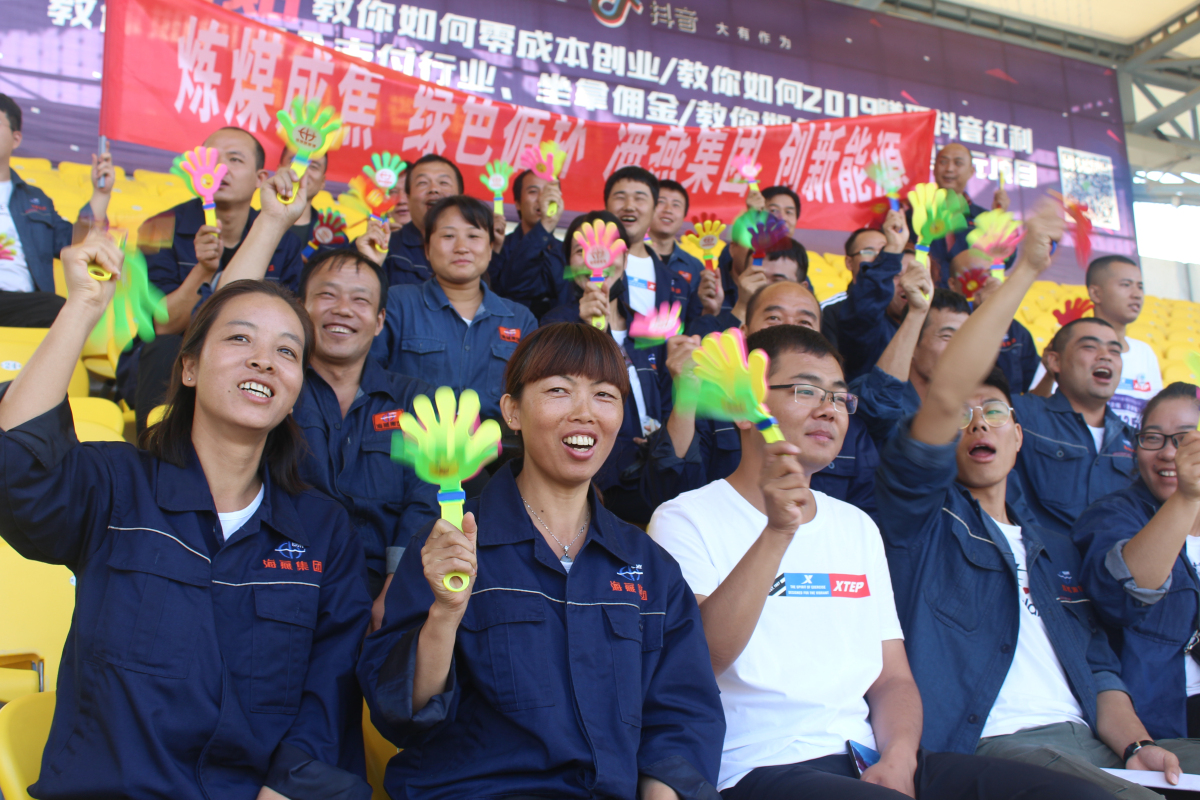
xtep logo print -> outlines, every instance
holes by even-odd
[[[776,578],[770,592],[770,596],[805,597],[836,597],[863,598],[871,596],[866,575],[811,573],[786,573]]]
[[[614,28],[622,26],[626,20],[630,9],[641,15],[643,12],[643,4],[637,0],[590,0],[590,7],[598,21],[607,27]]]

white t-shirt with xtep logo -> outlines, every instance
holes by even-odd
[[[626,267],[625,272],[630,298],[630,305],[633,310],[644,315],[648,314],[654,309],[656,286],[656,277],[653,260],[649,257],[640,257],[630,255],[626,256]]]
[[[1140,427],[1142,411],[1147,403],[1163,388],[1163,381],[1157,356],[1148,343],[1129,337],[1125,337],[1130,350],[1122,354],[1122,367],[1120,383],[1108,405],[1124,422],[1136,430]],[[1031,385],[1036,386],[1045,374],[1045,367],[1040,364]]]
[[[904,637],[895,609],[887,561],[878,529],[865,512],[815,490],[816,517],[797,531],[784,556],[757,625],[744,651],[718,679],[727,727],[717,789],[730,788],[754,768],[796,763],[845,751],[847,739],[875,748],[865,695],[882,671],[882,642]],[[695,593],[710,596],[760,536],[768,520],[723,479],[660,505],[648,526],[649,535],[679,562],[684,576]]]
[[[1020,527],[995,522],[1007,541],[1016,563],[1018,579],[1019,629],[1014,658],[981,734],[981,738],[1008,734],[1034,727],[1065,722],[1072,722],[1086,725],[1081,707],[1072,692],[1065,673],[1049,639],[1046,627],[1030,594],[1025,550]]]

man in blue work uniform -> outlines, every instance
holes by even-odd
[[[837,293],[821,301],[822,315],[822,332],[835,346],[839,346],[837,320],[840,313],[840,306],[845,300],[863,265],[873,263],[887,244],[887,239],[881,230],[865,227],[853,231],[844,243],[845,259],[845,266],[851,277],[846,291]]]
[[[145,429],[147,415],[164,400],[171,368],[196,305],[211,291],[220,271],[231,262],[259,214],[250,204],[255,192],[268,177],[262,145],[252,134],[239,128],[220,128],[206,139],[203,146],[217,149],[228,171],[215,195],[217,227],[206,225],[202,199],[194,198],[147,219],[138,230],[138,247],[146,254],[149,281],[166,295],[168,322],[156,326],[156,338],[121,355],[117,373],[118,388],[128,404],[136,411],[138,432]],[[302,269],[301,245],[290,235],[279,242],[264,276],[296,291]]]
[[[13,152],[22,142],[22,111],[8,95],[0,94],[0,236],[9,240],[6,246],[0,246],[0,324],[10,327],[50,327],[65,300],[54,292],[53,260],[73,241],[74,226],[57,214],[53,202],[43,190],[23,180],[9,165]],[[93,157],[92,178],[93,192],[90,202],[79,211],[77,226],[86,229],[96,220],[105,220],[115,176],[110,154]]]
[[[565,206],[559,185],[533,174],[532,170],[524,170],[513,179],[512,192],[520,223],[504,240],[502,248],[489,267],[490,287],[500,296],[526,306],[539,320],[549,311],[564,301],[563,290],[566,285],[563,244],[553,235]],[[554,217],[547,213],[551,203],[555,205]]]
[[[1111,325],[1097,318],[1079,318],[1060,329],[1046,347],[1045,360],[1059,387],[1049,399],[1029,393],[1014,398],[1013,405],[1020,417],[1028,441],[1018,457],[1016,468],[1025,494],[1039,524],[1068,537],[1077,518],[1090,505],[1106,495],[1128,487],[1136,476],[1132,431],[1108,405],[1120,381],[1122,369],[1121,346]]]
[[[729,423],[696,418],[694,413],[676,403],[665,425],[648,438],[647,464],[642,473],[642,491],[651,509],[681,494],[726,477],[736,469],[741,459],[741,442],[736,427]],[[812,475],[812,486],[830,496],[854,505],[873,516],[876,511],[874,492],[874,473],[878,463],[878,455],[865,426],[856,416],[851,414],[843,444],[837,456]],[[780,282],[763,288],[751,298],[745,331],[749,334],[777,325],[796,325],[819,331],[820,318],[817,300],[805,286],[792,282]],[[667,358],[668,366],[673,373],[681,372],[678,361],[689,360],[699,340],[691,337],[671,340]]]
[[[925,705],[924,747],[1007,758],[1077,775],[1124,797],[1151,798],[1153,793],[1103,772],[1099,767],[1178,771],[1176,755],[1150,742],[1119,677],[1119,664],[1079,587],[1080,557],[1069,538],[1040,527],[1011,502],[1006,489],[1018,452],[1028,447],[1002,372],[991,367],[1001,339],[1029,287],[1050,264],[1050,242],[1062,237],[1064,226],[1056,205],[1046,202],[1027,219],[1024,251],[1003,286],[965,322],[946,346],[916,417],[901,425],[883,449],[877,479],[881,528],[913,671]]]
[[[405,189],[411,219],[388,237],[386,258],[376,251],[374,236],[360,236],[357,242],[360,252],[379,263],[381,258],[391,286],[423,283],[432,277],[424,240],[425,214],[439,199],[464,193],[463,175],[453,161],[435,153],[427,153],[407,168],[404,174]],[[370,230],[375,231],[378,224],[372,221]]]
[[[765,286],[784,281],[803,284],[811,293],[811,284],[807,281],[808,255],[803,245],[793,239],[784,248],[766,254],[760,266],[749,263],[752,255],[746,254],[747,265],[738,278],[737,300],[731,308],[722,310],[714,315],[707,312],[710,304],[704,303],[706,312],[692,321],[687,327],[688,335],[702,336],[733,327],[741,327],[748,316],[749,301]]]
[[[650,240],[646,246],[655,252],[663,262],[669,272],[677,273],[685,277],[693,293],[697,293],[703,268],[700,260],[680,247],[676,239],[685,222],[690,205],[690,199],[686,188],[675,180],[659,180],[659,194],[649,231]]]

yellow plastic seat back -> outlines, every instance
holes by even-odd
[[[366,765],[367,777],[373,791],[371,800],[389,800],[383,785],[385,772],[388,762],[400,751],[393,744],[382,736],[373,725],[370,718],[368,707],[364,701],[362,724],[366,756]]]
[[[48,739],[55,707],[56,696],[54,692],[46,692],[21,697],[0,708],[0,792],[6,800],[32,800],[26,789],[39,778],[43,750]]]

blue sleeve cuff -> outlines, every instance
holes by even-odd
[[[1106,691],[1119,691],[1129,694],[1129,690],[1121,679],[1117,674],[1110,671],[1101,671],[1093,673],[1093,677],[1097,694]]]
[[[406,742],[393,742],[400,747],[410,746],[424,740],[448,720],[452,719],[456,710],[459,691],[456,675],[457,659],[452,657],[446,688],[441,694],[436,695],[419,711],[413,713],[412,702],[418,644],[421,627],[417,626],[405,633],[395,645],[379,671],[376,689],[376,704],[389,727],[405,733]]]
[[[386,574],[391,575],[395,573],[401,558],[404,553],[406,548],[401,546],[385,547],[386,569]]]
[[[665,784],[675,791],[682,800],[720,800],[721,796],[710,782],[682,756],[673,755],[639,769],[640,774],[657,780]]]
[[[906,470],[911,467],[921,470],[923,475],[933,472],[949,472],[948,479],[938,483],[951,483],[957,473],[957,467],[955,453],[957,446],[957,437],[951,442],[940,445],[933,445],[915,440],[911,434],[912,418],[903,421],[898,427],[896,433],[885,447],[885,454],[880,454],[881,465],[886,465],[889,461],[898,463],[900,470]]]
[[[1169,574],[1162,586],[1157,589],[1145,588],[1138,586],[1129,569],[1123,555],[1123,548],[1131,540],[1127,538],[1118,541],[1105,556],[1105,566],[1110,574],[1124,589],[1133,598],[1146,605],[1152,605],[1158,602],[1167,594],[1172,584],[1173,576]]]
[[[653,434],[650,441],[650,459],[655,469],[675,469],[684,464],[700,464],[699,431],[694,432],[692,439],[687,450],[682,458],[676,455],[674,444],[666,424]]]
[[[272,757],[265,785],[291,800],[371,800],[372,787],[357,775],[311,758],[307,753],[292,745],[282,741],[277,747]]]

